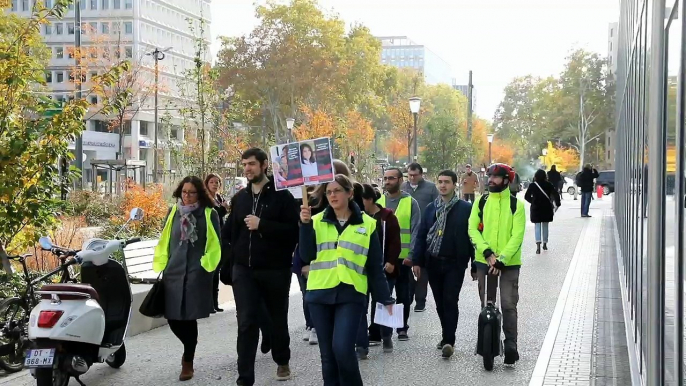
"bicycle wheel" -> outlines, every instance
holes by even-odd
[[[18,298],[10,298],[0,302],[0,347],[4,355],[0,356],[0,367],[6,371],[11,373],[21,371],[24,365],[25,352],[28,347],[28,340],[27,331],[30,312],[26,309],[23,301]]]

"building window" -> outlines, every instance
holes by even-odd
[[[30,11],[29,5],[29,1],[27,0],[22,0],[22,11]]]
[[[121,9],[121,0],[113,0],[113,8],[116,9]]]
[[[125,57],[128,58],[132,58],[133,56],[133,54],[132,47],[125,47]]]
[[[57,71],[56,73],[57,79],[57,83],[63,83],[64,81],[64,73],[61,71]]]
[[[107,122],[105,121],[98,120],[94,120],[94,126],[93,124],[94,130],[94,131],[99,132],[107,133],[110,132],[110,128]]]
[[[85,10],[86,8],[86,2],[85,0],[81,0],[79,4],[80,4],[80,8],[81,10]]]
[[[124,121],[123,129],[124,133],[124,135],[131,135],[131,122],[129,119],[128,121]]]
[[[173,139],[178,139],[178,127],[174,126],[173,125],[170,129],[170,138]]]
[[[52,83],[52,72],[50,71],[46,71],[45,76],[46,74],[46,83]]]
[[[133,33],[133,23],[131,22],[125,22],[124,25],[125,29],[125,33],[129,35]]]
[[[90,9],[93,10],[97,10],[97,0],[90,0]]]
[[[102,8],[100,9],[105,10],[109,9],[109,0],[102,0]]]
[[[17,0],[12,0],[11,6],[11,10],[12,12],[16,12],[17,10]]]
[[[110,26],[108,22],[103,22],[101,25],[101,32],[104,34],[109,34],[110,32]]]
[[[55,31],[57,35],[62,35],[63,33],[63,25],[62,23],[59,23],[55,24]]]
[[[132,0],[125,0],[125,9],[132,9],[133,7]]]
[[[147,136],[148,134],[148,122],[146,121],[140,121],[140,132],[139,130],[140,135],[144,135]]]
[[[56,47],[55,56],[58,59],[62,59],[64,56],[64,48],[62,47]]]
[[[45,35],[51,35],[52,33],[52,26],[51,24],[47,24],[46,26],[45,24]]]
[[[70,10],[74,10],[74,5],[75,4],[71,3],[68,5],[68,9]]]
[[[88,28],[88,33],[97,33],[98,29],[98,27],[97,29],[98,23],[96,22],[90,22],[88,25],[87,30]]]
[[[74,35],[75,31],[75,28],[74,23],[70,23],[72,22],[68,23],[67,24],[68,34],[70,35]]]
[[[91,105],[97,105],[98,101],[98,97],[96,96],[91,96],[90,101]]]

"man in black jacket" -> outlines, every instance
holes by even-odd
[[[581,193],[581,217],[591,217],[589,214],[590,205],[592,198],[594,187],[594,180],[599,177],[599,173],[591,164],[587,164],[579,174],[577,174],[577,185],[579,186]]]
[[[236,307],[238,326],[237,348],[239,377],[236,384],[251,386],[255,383],[254,365],[259,337],[260,309],[264,301],[273,327],[271,339],[272,356],[277,365],[277,380],[290,380],[290,340],[288,328],[288,312],[292,257],[298,238],[299,212],[294,198],[288,190],[276,191],[273,180],[266,176],[268,161],[266,152],[256,147],[243,152],[242,161],[245,175],[249,182],[247,188],[240,191],[232,200],[231,231],[232,285]]]
[[[471,203],[459,199],[455,192],[458,177],[453,171],[445,170],[439,174],[438,181],[439,197],[422,212],[422,219],[415,243],[413,258],[413,270],[416,277],[427,275],[435,299],[437,311],[442,326],[442,338],[437,347],[442,350],[442,356],[447,359],[453,355],[459,314],[458,303],[467,265],[474,260],[474,248],[468,233],[468,225],[472,207]]]

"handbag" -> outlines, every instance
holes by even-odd
[[[539,189],[551,204],[552,205],[553,213],[555,213],[558,209],[558,207],[549,196],[536,181],[534,183]]]
[[[142,315],[153,318],[159,318],[164,316],[165,310],[165,294],[164,283],[161,279],[162,271],[141,304],[139,311]]]

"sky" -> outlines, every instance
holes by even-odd
[[[503,89],[514,77],[527,75],[542,76],[557,75],[562,71],[567,54],[574,48],[582,48],[608,55],[608,24],[619,19],[619,0],[372,0],[318,0],[324,10],[337,13],[348,24],[361,23],[369,27],[375,36],[393,35],[407,36],[415,42],[426,46],[449,63],[458,84],[466,84],[469,70],[473,70],[473,81],[476,91],[476,113],[483,118],[491,120],[503,96]],[[238,36],[249,33],[257,24],[254,14],[254,3],[264,3],[264,0],[213,0],[212,5],[212,20],[213,54],[220,50],[217,36]]]

